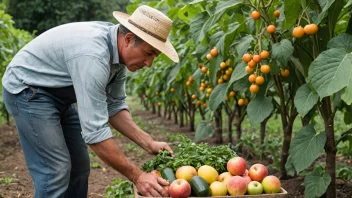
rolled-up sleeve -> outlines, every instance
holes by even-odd
[[[112,133],[108,123],[109,118],[107,100],[106,87],[110,72],[110,66],[108,60],[99,57],[82,55],[84,56],[76,57],[66,61],[68,70],[71,76],[76,95],[78,107],[78,111],[82,130],[82,137],[87,144],[91,144],[98,143],[112,137]]]
[[[126,97],[125,86],[127,70],[126,66],[122,65],[119,65],[115,67],[117,67],[117,71],[116,76],[112,83],[108,85],[106,89],[107,95],[108,109],[108,113],[110,117],[114,115],[122,110],[127,110],[129,111],[126,101]]]

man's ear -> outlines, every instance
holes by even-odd
[[[128,46],[130,44],[132,44],[134,36],[134,34],[132,33],[127,33],[124,37],[125,41],[124,39],[125,43],[125,45]]]

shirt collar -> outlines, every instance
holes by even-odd
[[[112,64],[119,64],[119,59],[117,43],[117,32],[119,25],[115,25],[110,28],[110,32],[109,32],[112,48]]]

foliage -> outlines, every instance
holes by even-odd
[[[309,198],[313,198],[322,196],[325,192],[327,187],[329,184],[331,180],[331,176],[324,172],[324,170],[320,167],[316,167],[310,175],[306,176],[304,181],[305,189],[305,197]]]
[[[4,0],[9,14],[13,16],[17,27],[32,32],[37,30],[37,35],[53,27],[66,23],[84,21],[110,21],[114,23],[118,22],[113,18],[112,13],[114,11],[121,11],[125,12],[125,8],[129,1],[127,0],[62,0],[58,1],[44,0],[23,1],[19,0]]]
[[[3,10],[3,4],[0,4],[0,78],[2,79],[7,66],[18,51],[28,42],[33,39],[33,35],[23,30],[17,29],[13,26],[14,22],[12,19],[12,17]],[[0,97],[0,115],[3,117],[8,117],[8,114],[6,110],[5,106],[2,101],[2,97]],[[0,89],[2,89],[2,82],[0,82]]]
[[[342,179],[350,183],[352,183],[352,167],[347,165],[337,165],[336,172],[337,177]]]
[[[154,158],[144,163],[142,167],[142,170],[149,172],[156,169],[161,170],[166,167],[170,167],[175,171],[180,167],[186,165],[191,165],[197,169],[203,165],[208,165],[214,167],[219,173],[226,172],[226,165],[229,159],[230,159],[238,155],[226,145],[216,146],[210,146],[206,143],[202,143],[198,144],[195,143],[184,135],[180,135],[181,141],[179,144],[173,157],[166,151],[162,151]]]
[[[128,197],[129,198],[133,198],[134,196],[133,183],[130,181],[126,179],[116,179],[115,177],[113,184],[108,186],[107,185],[105,196],[107,198],[124,198]]]

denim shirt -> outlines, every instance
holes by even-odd
[[[2,80],[3,85],[7,91],[13,94],[17,94],[28,87],[28,85],[41,87],[56,88],[67,87],[73,85],[77,100],[79,117],[82,129],[82,134],[84,141],[88,144],[98,143],[112,137],[112,132],[108,125],[108,119],[123,109],[128,109],[125,99],[126,98],[125,87],[127,69],[125,65],[119,63],[117,43],[117,33],[118,25],[106,22],[79,22],[62,25],[49,30],[34,39],[19,51],[8,66]]]

